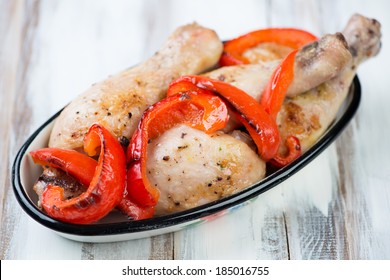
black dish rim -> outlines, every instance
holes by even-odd
[[[36,130],[21,147],[15,158],[12,169],[12,183],[14,192],[18,202],[26,213],[36,221],[46,227],[58,232],[71,235],[86,236],[104,236],[126,234],[156,230],[191,222],[236,206],[249,200],[267,191],[281,183],[301,169],[309,163],[334,141],[347,125],[355,114],[359,106],[361,98],[361,87],[359,79],[355,75],[352,86],[354,88],[349,93],[352,97],[343,114],[310,149],[293,163],[278,170],[259,182],[238,193],[220,200],[191,209],[184,211],[160,217],[157,217],[145,220],[101,224],[79,225],[70,224],[55,220],[45,214],[41,211],[32,203],[21,182],[20,172],[21,164],[27,150],[38,134],[60,114],[62,109],[54,115]]]

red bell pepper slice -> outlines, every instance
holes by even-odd
[[[294,50],[286,56],[274,71],[262,96],[260,102],[266,112],[270,114],[275,121],[278,114],[282,106],[289,86],[293,80],[294,76],[294,67],[295,57],[298,50]],[[283,156],[278,153],[271,162],[274,165],[280,167],[284,166],[296,159],[301,155],[301,148],[299,139],[290,135],[286,139],[285,143],[288,150],[287,156]]]
[[[318,38],[312,34],[306,31],[292,28],[270,28],[268,29],[264,29],[251,32],[229,41],[224,44],[224,51],[219,62],[221,66],[227,66],[241,64],[249,64],[249,60],[242,55],[248,48],[254,47],[259,44],[265,42],[271,42],[297,49],[310,42],[317,40]]]
[[[247,94],[243,91],[227,83],[201,76],[183,76],[172,82],[168,89],[168,96],[176,93],[179,91],[184,91],[188,88],[191,89],[195,86],[202,89],[206,89],[215,93],[221,96],[236,109],[240,116],[239,118],[253,138],[258,149],[258,153],[263,160],[268,161],[276,155],[280,142],[279,132],[275,121],[254,98]]]
[[[30,154],[34,162],[35,163],[43,166],[47,166],[60,169],[66,172],[75,178],[81,183],[85,186],[89,185],[93,177],[97,165],[97,161],[90,157],[86,155],[76,151],[56,148],[45,148],[37,150],[31,151]]]
[[[101,125],[93,124],[90,128],[84,140],[84,149],[91,157],[98,153],[97,149],[100,145],[100,154],[95,172],[87,190],[79,196],[71,199],[64,199],[64,192],[61,187],[49,185],[42,194],[42,205],[47,214],[52,217],[62,221],[77,224],[85,224],[95,222],[108,214],[122,199],[125,187],[126,175],[126,163],[123,149],[115,137]]]
[[[273,165],[277,167],[282,167],[290,163],[296,159],[301,155],[301,147],[300,142],[298,138],[294,136],[288,136],[286,139],[285,144],[288,150],[287,155],[283,156],[278,153],[270,162]]]
[[[30,154],[32,156],[34,163],[44,166],[48,166],[60,169],[66,172],[75,178],[81,183],[86,186],[88,186],[92,180],[97,166],[97,161],[90,157],[77,151],[55,148],[42,148],[42,149],[31,151]],[[134,220],[150,218],[154,215],[154,209],[150,207],[148,208],[143,208],[127,200],[123,199],[117,206],[120,210],[126,214]]]
[[[294,66],[295,58],[297,51],[296,50],[289,53],[276,68],[273,73],[261,98],[260,102],[264,109],[269,114],[275,119],[281,108],[287,92],[289,86],[293,80],[294,76]]]
[[[153,206],[147,207],[142,207],[132,201],[126,197],[124,197],[118,205],[117,208],[121,211],[126,214],[133,220],[141,220],[151,218],[153,217],[155,212],[155,208]]]
[[[303,30],[288,28],[271,28],[254,31],[229,41],[224,44],[224,51],[220,59],[220,66],[243,64],[248,64],[249,60],[241,55],[248,49],[255,46],[260,43],[267,42],[272,42],[297,49],[308,43],[319,39],[310,33]],[[294,63],[297,50],[295,50],[288,55],[279,65],[273,73],[265,91],[262,96],[261,103],[267,113],[269,113],[275,119],[282,106],[287,90],[293,79],[294,72]],[[278,166],[283,166],[296,159],[301,155],[301,151],[299,139],[293,136],[288,136],[286,140],[286,145],[288,149],[288,154],[284,156],[277,154],[271,162]],[[248,131],[252,137],[256,137],[251,131],[252,129],[246,126]]]
[[[204,131],[207,133],[211,133],[220,129],[226,125],[228,118],[228,112],[226,106],[222,100],[218,97],[205,91],[194,91],[170,96],[155,104],[145,111],[137,129],[134,133],[127,151],[128,172],[127,175],[127,194],[124,201],[121,202],[120,206],[129,203],[135,203],[145,208],[156,206],[160,194],[158,189],[151,185],[147,177],[146,164],[147,156],[146,154],[148,142],[157,137],[162,133],[172,127],[178,124],[185,124]]]

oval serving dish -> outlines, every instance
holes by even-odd
[[[49,136],[55,120],[61,112],[58,112],[32,134],[23,145],[16,156],[12,171],[12,179],[14,192],[18,201],[26,213],[36,221],[60,235],[73,240],[89,242],[108,242],[128,240],[153,236],[179,230],[190,225],[203,222],[227,213],[251,201],[264,192],[276,186],[294,174],[316,157],[328,146],[332,143],[353,117],[359,105],[361,96],[361,89],[359,79],[355,77],[347,97],[335,120],[320,139],[304,154],[295,161],[269,175],[257,183],[232,196],[188,210],[164,216],[138,221],[129,221],[122,214],[114,211],[97,223],[88,225],[74,225],[55,220],[48,216],[37,207],[38,198],[33,189],[34,183],[42,171],[41,167],[33,163],[29,151],[47,146]]]

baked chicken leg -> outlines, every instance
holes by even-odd
[[[78,97],[67,106],[56,121],[50,137],[49,146],[58,148],[79,149],[83,147],[83,137],[93,123],[100,123],[116,136],[130,138],[138,124],[145,109],[165,97],[167,88],[171,81],[183,75],[201,73],[215,65],[218,61],[222,51],[222,44],[215,32],[195,24],[179,27],[170,37],[160,51],[142,64],[122,72],[94,85]]]
[[[289,135],[296,135],[300,140],[303,152],[312,146],[321,136],[334,120],[339,110],[349,91],[349,88],[356,73],[357,68],[359,64],[372,57],[378,54],[381,44],[380,22],[355,14],[349,21],[343,32],[349,47],[352,57],[348,64],[335,78],[331,79],[312,89],[291,99],[287,99],[278,117],[278,122],[283,140]]]

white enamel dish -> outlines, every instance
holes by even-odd
[[[33,189],[34,183],[40,175],[42,171],[40,166],[34,164],[28,152],[32,150],[46,147],[53,124],[60,112],[53,116],[30,136],[20,149],[14,161],[12,172],[12,179],[14,192],[19,203],[27,214],[36,221],[51,230],[67,238],[78,241],[91,242],[109,242],[143,238],[175,231],[194,224],[204,222],[220,215],[225,214],[246,204],[264,192],[274,187],[294,174],[316,157],[327,147],[332,143],[351,120],[359,106],[361,95],[360,81],[355,77],[348,96],[335,121],[317,143],[298,159],[289,165],[269,175],[259,182],[232,196],[199,207],[169,215],[138,221],[131,221],[118,212],[113,212],[97,223],[88,225],[74,225],[55,220],[48,216],[37,207],[38,198]]]

